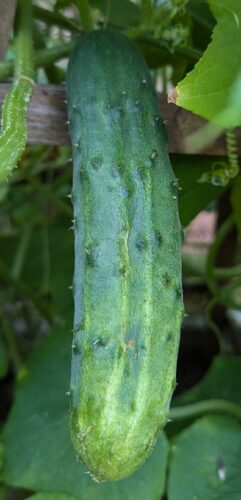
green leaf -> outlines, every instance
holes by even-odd
[[[192,425],[179,434],[173,442],[170,460],[170,473],[168,485],[168,500],[201,500],[205,499],[210,500],[240,500],[241,484],[240,464],[241,462],[241,426],[234,420],[222,417],[212,417],[210,416],[199,419]]]
[[[171,155],[171,161],[174,172],[179,181],[179,185],[181,189],[179,196],[179,207],[180,219],[183,226],[186,226],[201,210],[205,209],[210,202],[218,198],[224,190],[224,187],[216,186],[209,184],[202,184],[197,182],[205,171],[211,170],[212,165],[215,160],[215,157],[209,157],[186,155]]]
[[[163,432],[152,454],[143,466],[129,478],[117,482],[98,484],[91,479],[83,465],[77,463],[69,437],[68,414],[68,401],[65,393],[68,388],[70,372],[70,357],[72,334],[58,328],[42,344],[38,351],[32,355],[28,366],[29,377],[17,385],[16,398],[9,418],[3,432],[3,440],[5,448],[4,479],[8,484],[36,491],[43,491],[64,493],[75,496],[84,500],[104,500],[108,497],[112,500],[155,500],[163,494],[168,450],[167,440]]]
[[[225,127],[233,127],[237,126],[241,124],[241,72],[240,70],[231,88],[227,104],[224,110],[218,115],[217,119],[219,123]]]
[[[226,355],[217,355],[214,359],[206,374],[199,383],[179,396],[173,399],[172,404],[173,411],[175,414],[175,408],[182,407],[184,411],[185,405],[195,404],[202,401],[217,400],[227,401],[241,406],[240,380],[241,378],[241,358],[236,356]],[[169,437],[176,435],[184,428],[188,426],[195,418],[193,415],[182,419],[172,420],[168,425],[166,430]]]
[[[130,26],[134,26],[140,23],[140,8],[129,0],[122,0],[121,2],[118,0],[91,0],[91,4],[95,7],[100,9],[102,13],[106,18],[108,23],[117,26],[124,26],[122,27]]]
[[[170,64],[173,66],[180,64],[181,59],[177,56],[168,52],[165,48],[159,45],[152,40],[138,40],[138,39],[134,41],[138,47],[143,54],[145,58],[149,68],[154,69],[161,67],[165,65]],[[185,60],[184,63],[185,65]]]
[[[241,237],[241,175],[239,175],[235,180],[235,182],[232,189],[231,196],[231,201],[235,220],[240,237]]]
[[[177,95],[176,104],[194,112],[207,119],[212,120],[219,125],[226,127],[233,127],[241,124],[240,60],[241,32],[241,7],[240,0],[209,0],[210,7],[217,22],[213,32],[212,41],[195,67],[177,86]],[[235,101],[239,95],[239,104]]]
[[[24,264],[21,277],[24,282],[41,296],[47,296],[46,301],[50,307],[52,304],[54,310],[61,321],[72,322],[73,312],[73,304],[72,293],[69,287],[71,286],[73,277],[73,259],[74,255],[73,238],[73,231],[69,231],[71,221],[63,217],[44,227],[33,230],[29,244],[27,255]],[[14,257],[14,253],[18,245],[18,241],[16,237],[1,238],[1,253],[7,266],[11,268]]]
[[[31,500],[74,500],[76,497],[71,496],[57,493],[58,494],[52,493],[39,493],[32,495],[27,499]]]
[[[204,377],[197,385],[174,400],[174,405],[187,404],[201,400],[214,399],[224,399],[241,405],[241,393],[240,389],[241,371],[241,358],[237,356],[227,355],[220,355],[215,357],[213,363]]]
[[[215,25],[215,21],[211,13],[206,1],[202,0],[189,0],[187,8],[190,13],[192,18],[195,22],[194,28],[199,27],[199,33],[194,32],[193,35],[194,37],[199,36],[203,46],[203,38],[206,39],[206,32],[211,33]],[[205,30],[204,32],[203,34],[203,30]]]
[[[35,231],[29,251],[31,258],[26,260],[23,273],[25,280],[38,289],[42,286],[42,280],[44,273],[49,275],[48,291],[58,313],[65,319],[73,316],[73,307],[72,294],[68,287],[72,285],[73,269],[73,257],[74,253],[73,244],[73,231],[68,230],[71,223],[63,218],[56,223],[47,227],[46,245],[43,244],[43,231]],[[47,256],[45,248],[47,245],[47,250]],[[45,263],[48,259],[49,264]]]

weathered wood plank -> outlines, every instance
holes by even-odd
[[[28,116],[29,135],[28,142],[31,144],[37,144],[60,145],[69,144],[69,137],[66,123],[67,119],[66,110],[66,98],[64,85],[60,86],[54,85],[37,85],[34,90],[33,97],[30,106]],[[169,152],[174,153],[187,153],[185,145],[185,139],[193,132],[203,125],[206,121],[199,117],[172,104],[168,104],[166,98],[160,97],[160,103],[161,113],[165,121],[168,135],[168,142]],[[225,137],[221,135],[217,140],[205,148],[201,154],[220,155],[226,155]],[[0,107],[6,94],[11,85],[2,83],[0,86]],[[237,133],[239,153],[241,154],[241,129],[237,129]]]
[[[0,0],[0,61],[4,58],[7,47],[9,37],[13,24],[16,6],[16,0]]]

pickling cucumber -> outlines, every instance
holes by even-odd
[[[75,265],[73,285],[74,305],[74,327],[70,392],[71,402],[71,436],[77,454],[97,480],[118,480],[130,474],[142,464],[152,450],[160,431],[167,422],[170,401],[176,382],[176,365],[183,308],[181,280],[181,230],[177,205],[178,183],[172,171],[167,151],[167,141],[152,80],[144,59],[134,44],[117,31],[107,29],[92,32],[81,39],[71,55],[67,73],[67,88],[69,127],[72,145],[73,163],[73,183],[72,198],[74,211]]]

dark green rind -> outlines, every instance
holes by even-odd
[[[147,66],[137,48],[126,38],[118,32],[108,30],[91,32],[80,41],[71,56],[67,74],[68,110],[74,162],[73,191],[75,246],[75,267],[73,287],[75,311],[71,384],[71,433],[75,450],[97,480],[118,480],[130,474],[142,464],[152,450],[159,432],[166,422],[171,398],[175,385],[176,363],[183,308],[181,282],[181,233],[177,204],[178,185],[171,168],[166,147],[166,137],[160,117],[154,89]]]

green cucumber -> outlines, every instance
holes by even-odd
[[[73,188],[72,195],[74,211],[75,249],[75,265],[73,286],[74,304],[74,330],[70,392],[71,400],[71,435],[75,450],[96,480],[118,480],[130,474],[142,464],[152,450],[160,431],[167,421],[170,401],[176,382],[176,364],[183,309],[181,281],[181,228],[178,214],[177,197],[178,185],[171,168],[167,152],[167,142],[150,74],[143,58],[134,44],[121,34],[111,30],[99,30],[89,34],[79,41],[70,58],[67,75],[68,116],[73,153]]]

